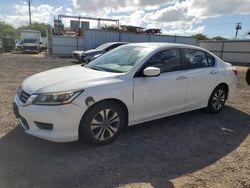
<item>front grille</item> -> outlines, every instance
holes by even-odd
[[[37,46],[23,46],[23,50],[37,50]]]
[[[31,95],[21,89],[20,90],[19,92],[18,90],[18,94],[19,98],[22,102],[22,103],[26,103],[30,96]]]

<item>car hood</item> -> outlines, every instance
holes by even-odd
[[[119,82],[122,74],[118,73],[114,73],[94,70],[92,69],[86,68],[80,65],[73,65],[75,66],[70,66],[58,68],[43,72],[34,75],[30,77],[23,81],[22,85],[22,89],[29,93],[43,93],[60,92],[76,90],[79,90],[94,86],[101,84],[106,84],[114,82]]]
[[[96,54],[104,52],[101,50],[91,49],[86,51],[85,50],[84,54]]]
[[[81,54],[85,51],[79,51],[75,50],[77,51],[72,51],[73,54]]]

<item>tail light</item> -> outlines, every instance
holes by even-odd
[[[232,69],[235,75],[236,77],[237,75],[237,70],[234,66]]]

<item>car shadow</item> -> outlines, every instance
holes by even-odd
[[[25,134],[22,128],[18,127],[7,134],[0,139],[0,187],[116,187],[120,185],[124,185],[136,183],[147,183],[156,188],[161,187],[174,187],[170,180],[198,170],[214,163],[224,156],[228,154],[238,147],[248,135],[250,131],[250,115],[230,107],[225,107],[221,113],[214,115],[205,113],[200,110],[186,113],[153,121],[128,128],[124,131],[118,139],[109,145],[101,146],[94,146],[79,142],[67,143],[62,144],[50,142]]]

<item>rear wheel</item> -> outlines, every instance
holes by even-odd
[[[221,111],[225,104],[227,97],[227,91],[226,87],[225,87],[221,85],[222,86],[217,86],[211,95],[209,100],[207,108],[210,113],[217,113]]]
[[[126,121],[124,113],[120,105],[114,102],[108,101],[110,102],[103,102],[95,104],[94,106],[89,109],[83,117],[81,121],[79,132],[81,138],[82,138],[88,142],[96,144],[106,144],[111,142],[118,136],[125,125]]]

